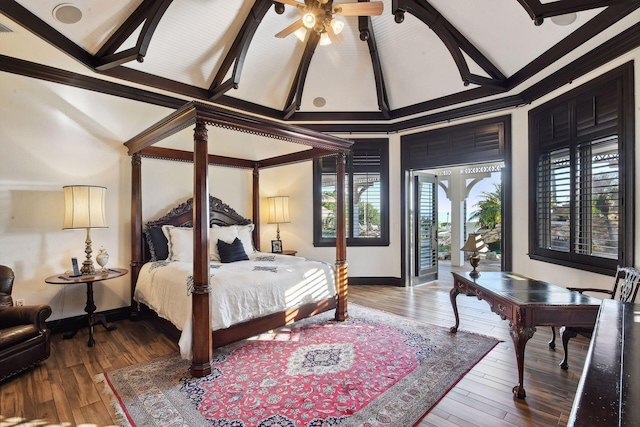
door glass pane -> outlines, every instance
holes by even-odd
[[[437,238],[433,234],[437,232],[435,192],[435,182],[419,182],[418,203],[419,214],[418,223],[418,236],[419,266],[418,270],[420,274],[436,266],[437,260],[437,244]]]

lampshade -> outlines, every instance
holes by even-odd
[[[105,203],[106,197],[106,187],[94,186],[78,185],[80,186],[63,186],[65,207],[64,216],[63,229],[96,228],[107,228]]]
[[[479,233],[470,233],[467,240],[465,244],[461,249],[461,250],[469,252],[480,252],[486,249],[485,243],[482,237]]]
[[[269,214],[268,219],[268,223],[290,223],[289,206],[289,196],[276,196],[274,197],[268,197],[268,210]]]

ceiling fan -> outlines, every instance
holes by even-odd
[[[277,38],[283,38],[293,33],[303,42],[308,30],[314,30],[320,37],[319,45],[324,45],[332,43],[339,44],[343,42],[343,36],[340,34],[344,26],[344,22],[333,17],[333,15],[352,16],[378,16],[383,13],[384,5],[381,1],[333,4],[333,0],[304,0],[304,3],[294,0],[273,0],[281,5],[276,4],[276,12],[280,13],[284,12],[284,4],[290,5],[296,7],[301,10],[302,16],[299,20],[290,25],[275,35]]]

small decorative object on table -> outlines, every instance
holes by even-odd
[[[109,260],[109,255],[105,249],[101,246],[97,256],[96,257],[96,263],[102,267],[100,271],[102,273],[104,273],[108,271],[105,267]]]
[[[469,233],[467,242],[465,244],[461,249],[462,251],[473,252],[469,259],[471,265],[473,269],[469,274],[472,278],[476,278],[481,275],[476,269],[480,262],[480,258],[478,252],[486,252],[487,250],[485,243],[483,239],[479,233]]]
[[[272,253],[282,253],[282,241],[280,240],[273,240],[271,241]]]

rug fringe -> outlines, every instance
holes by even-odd
[[[103,392],[109,399],[111,407],[114,409],[116,420],[117,425],[123,427],[135,427],[135,425],[130,419],[127,414],[124,410],[119,398],[114,391],[104,373],[100,373],[102,374],[97,374],[94,378],[96,384],[103,384]]]

